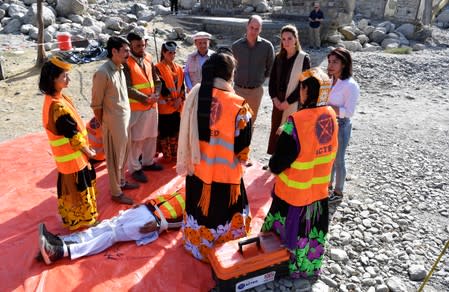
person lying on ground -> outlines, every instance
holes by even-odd
[[[163,195],[127,210],[122,211],[116,216],[112,218],[104,220],[97,225],[80,232],[76,232],[68,235],[60,236],[53,234],[47,230],[44,223],[39,223],[39,243],[40,253],[36,258],[43,261],[49,265],[65,257],[69,257],[72,260],[85,256],[97,254],[105,250],[117,242],[132,241],[136,241],[137,245],[144,245],[156,240],[163,231],[173,228],[180,228],[182,221],[182,217],[185,207],[184,197],[177,192],[170,195]]]

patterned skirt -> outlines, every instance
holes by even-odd
[[[64,226],[71,230],[75,230],[82,227],[87,227],[96,223],[98,216],[96,201],[97,190],[96,185],[96,173],[94,168],[89,165],[82,170],[72,174],[58,174],[57,188],[58,200],[58,209]]]
[[[182,227],[183,239],[185,249],[196,258],[208,263],[207,253],[217,244],[240,238],[246,236],[249,231],[250,222],[249,207],[246,191],[242,179],[239,186],[240,194],[234,201],[232,198],[231,184],[215,183],[210,184],[210,197],[208,209],[205,216],[202,206],[203,181],[196,176],[186,176],[186,210]]]
[[[327,232],[329,224],[328,199],[326,198],[306,206],[296,207],[290,205],[272,193],[273,201],[262,227],[262,231],[273,231],[280,235],[282,243],[290,250],[291,254],[289,269],[291,277],[296,278],[305,278],[319,275],[321,268],[323,258]]]

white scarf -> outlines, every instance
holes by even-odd
[[[300,50],[296,58],[291,71],[289,80],[285,97],[286,98],[294,91],[298,84],[299,80],[299,75],[301,74],[303,67],[303,62],[306,55],[305,51]],[[281,125],[282,125],[286,122],[287,118],[298,110],[298,101],[293,102],[295,103],[290,104],[288,108],[287,109],[283,111],[283,113],[280,126]]]

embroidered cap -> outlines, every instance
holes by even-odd
[[[210,40],[212,35],[206,32],[202,31],[195,33],[192,37],[194,41],[202,39],[208,39]]]
[[[163,44],[164,48],[171,52],[175,52],[177,48],[177,46],[176,42],[172,41],[168,41]]]
[[[63,61],[63,60],[56,56],[54,56],[49,59],[49,60],[52,64],[62,69],[67,71],[71,70],[72,66],[72,65],[68,63]]]
[[[331,81],[327,74],[320,68],[319,67],[315,67],[313,68],[312,68],[302,72],[299,76],[299,81],[301,82],[311,77],[313,77],[318,80],[319,84],[320,84],[319,95],[317,101],[317,106],[323,105],[327,104],[331,87]]]

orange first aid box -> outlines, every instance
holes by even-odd
[[[266,233],[261,233],[255,237],[248,237],[235,240],[219,245],[212,249],[208,256],[212,269],[214,278],[217,284],[216,289],[219,291],[243,291],[272,281],[289,275],[289,262],[290,254],[288,250],[282,246],[279,237],[273,233],[270,232]]]

